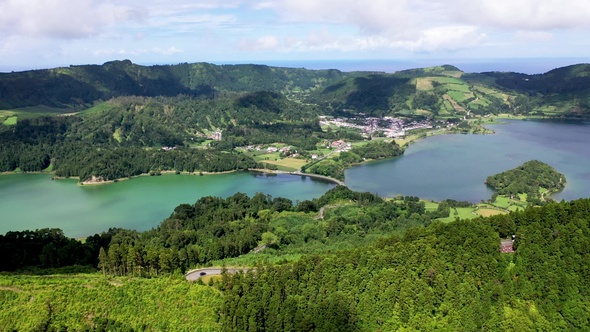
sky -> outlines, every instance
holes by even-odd
[[[328,66],[339,61],[347,61],[351,70],[369,60],[390,68],[426,64],[461,63],[467,66],[478,62],[491,64],[501,62],[515,66],[542,63],[530,71],[549,69],[553,66],[584,62],[590,55],[590,0],[273,0],[9,0],[0,0],[0,72],[85,64],[101,64],[108,61],[127,59],[139,64],[173,64],[185,62],[294,64],[315,62],[317,66]]]

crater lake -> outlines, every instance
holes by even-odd
[[[556,200],[570,200],[590,196],[590,124],[586,123],[523,120],[506,120],[505,124],[485,125],[496,132],[491,135],[463,135],[457,134],[432,136],[411,144],[402,156],[356,166],[346,171],[346,185],[355,190],[376,193],[384,197],[391,197],[402,194],[440,201],[447,198],[476,202],[489,199],[494,192],[483,183],[487,176],[513,168],[529,160],[536,159],[549,164],[567,177],[567,185],[563,191],[552,196]],[[294,201],[317,198],[335,185],[329,182],[291,175],[264,175],[259,173],[237,172],[236,173],[200,176],[176,175],[148,176],[106,185],[90,186],[78,186],[75,180],[51,180],[50,174],[17,174],[0,176],[0,233],[15,230],[46,228],[62,228],[67,236],[82,237],[117,227],[144,230],[155,227],[172,212],[175,207],[183,203],[192,204],[203,196],[229,197],[239,191],[252,196],[259,191],[275,197],[285,197]]]

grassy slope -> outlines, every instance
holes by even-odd
[[[112,326],[116,324],[116,328],[110,330],[130,329],[190,331],[219,331],[220,327],[217,322],[217,314],[222,302],[221,293],[212,287],[186,282],[182,276],[166,277],[151,279],[125,278],[107,279],[98,273],[79,275],[36,276],[16,276],[4,275],[0,277],[0,331],[16,330],[21,331],[56,329],[61,331],[66,327],[70,330],[83,330],[91,328],[101,321],[108,320]]]

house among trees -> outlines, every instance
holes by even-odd
[[[514,253],[513,242],[515,240],[508,239],[506,240],[502,240],[501,242],[500,249],[501,253]]]
[[[338,140],[336,141],[335,141],[331,143],[331,147],[336,148],[342,148],[346,146],[346,142],[342,140]]]
[[[220,131],[217,131],[213,132],[210,136],[210,138],[216,141],[221,141],[222,139],[222,132]]]

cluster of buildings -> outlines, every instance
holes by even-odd
[[[376,132],[383,132],[386,137],[395,138],[405,136],[407,131],[421,129],[433,128],[432,121],[428,120],[406,122],[402,119],[391,117],[387,117],[379,118],[375,117],[361,118],[353,118],[349,119],[343,118],[336,118],[320,117],[320,125],[354,128],[360,131],[366,136],[370,136]]]
[[[286,155],[290,155],[294,157],[298,156],[296,150],[293,154],[292,148],[291,146],[287,146],[280,148],[270,145],[272,146],[263,147],[265,146],[261,144],[259,145],[250,145],[245,148],[248,151],[261,151],[267,153],[273,153],[278,152],[282,153]]]
[[[328,145],[328,148],[331,148],[336,150],[336,152],[342,152],[349,151],[352,147],[351,143],[346,142],[343,140],[337,140],[332,142],[331,141]]]

